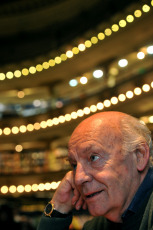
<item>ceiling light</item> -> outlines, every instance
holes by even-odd
[[[77,86],[78,82],[76,79],[73,79],[69,81],[69,85],[72,87],[73,87]]]
[[[137,55],[138,60],[139,59],[143,59],[145,56],[146,55],[142,52],[138,52]]]
[[[118,64],[120,67],[124,67],[128,65],[128,61],[126,59],[123,59],[119,60]]]
[[[149,46],[147,49],[147,53],[149,54],[153,54],[153,46]]]
[[[86,84],[88,80],[87,77],[84,76],[80,78],[80,83],[82,84]]]
[[[101,70],[95,70],[93,73],[94,78],[101,78],[103,75],[103,71]]]

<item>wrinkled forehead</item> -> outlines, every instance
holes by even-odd
[[[100,143],[108,148],[111,147],[111,148],[117,144],[122,142],[122,137],[120,128],[118,124],[114,122],[110,122],[107,120],[104,121],[100,119],[97,119],[90,122],[85,122],[79,125],[74,131],[71,136],[69,143],[69,148],[78,146],[85,142],[87,143],[91,141],[95,143]]]

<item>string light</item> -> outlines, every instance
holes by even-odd
[[[106,107],[107,108],[111,106],[111,105],[115,105],[120,102],[124,103],[123,102],[127,99],[130,99],[134,97],[134,96],[138,96],[142,94],[142,91],[146,93],[153,89],[153,81],[149,84],[145,84],[141,87],[143,88],[137,87],[133,89],[135,90],[129,90],[124,94],[122,93],[118,95],[118,97],[115,96],[110,99],[111,100],[107,99],[102,102],[99,102],[95,105],[91,105],[90,107],[86,107],[83,109],[79,109],[78,111],[74,111],[70,114],[61,115],[58,117],[54,117],[53,119],[49,119],[46,121],[37,122],[33,124],[28,124],[27,126],[23,125],[22,125],[19,127],[15,126],[11,128],[7,127],[3,128],[5,129],[0,129],[0,135],[7,135],[5,136],[12,134],[16,135],[20,132],[21,133],[25,133],[29,131],[30,132],[41,129],[41,128],[46,129],[44,128],[55,126],[53,125],[58,125],[62,123],[71,121],[72,119],[76,119],[79,117],[90,114],[91,112],[95,112],[98,110],[102,110]]]
[[[133,23],[134,19],[134,17],[138,18],[141,17],[143,12],[146,13],[148,13],[149,12],[151,7],[149,5],[145,4],[142,7],[142,12],[139,8],[134,11],[134,15],[130,14],[126,16],[126,19],[121,19],[118,24],[114,24],[108,28],[105,29],[104,32],[100,32],[95,36],[91,37],[91,39],[90,40],[86,40],[85,42],[78,45],[78,47],[73,47],[72,50],[69,50],[59,56],[58,56],[53,59],[51,59],[41,65],[42,64],[37,64],[36,66],[32,66],[27,69],[28,68],[24,68],[21,70],[15,70],[14,73],[10,71],[5,74],[4,73],[0,73],[0,80],[11,79],[14,77],[19,78],[23,75],[24,76],[26,76],[30,74],[35,74],[36,72],[40,72],[44,70],[44,69],[48,69],[49,67],[53,67],[57,64],[59,64],[63,61],[66,61],[68,57],[69,58],[73,58],[74,54],[77,55],[79,52],[80,51],[82,52],[86,50],[86,48],[89,48],[93,45],[97,44],[99,40],[103,40],[107,37],[105,36],[111,36],[112,34],[112,32],[117,32],[119,29],[120,26],[121,28],[127,26],[127,22],[129,23]],[[151,6],[153,6],[153,1],[151,0]]]
[[[47,182],[44,184],[45,183],[35,184],[37,183],[30,185],[31,184],[21,185],[16,186],[14,185],[9,185],[11,186],[3,185],[0,189],[1,193],[3,194],[12,193],[12,194],[17,193],[21,193],[25,192],[27,193],[32,192],[43,191],[56,190],[58,187],[61,181],[56,182],[54,181],[52,182]]]

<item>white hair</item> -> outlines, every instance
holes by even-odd
[[[142,143],[147,143],[147,144],[149,147],[150,153],[150,157],[152,157],[153,155],[153,151],[152,142],[151,133],[147,126],[136,118],[135,118],[131,116],[127,115],[128,116],[124,116],[121,120],[121,129],[123,136],[123,151],[125,154],[132,151],[136,150]]]

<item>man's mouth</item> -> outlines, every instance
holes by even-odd
[[[102,191],[103,190],[96,192],[89,195],[86,195],[86,198],[90,198],[95,196],[101,193]]]

